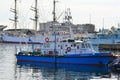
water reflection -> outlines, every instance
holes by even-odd
[[[66,65],[62,65],[62,68],[61,65],[59,65],[56,67],[43,67],[44,64],[42,65],[43,64],[39,65],[37,64],[33,65],[32,63],[32,65],[28,63],[27,65],[23,63],[17,63],[17,71],[16,69],[17,73],[16,71],[17,75],[17,80],[23,80],[21,79],[28,80],[91,80],[97,77],[97,78],[102,79],[103,77],[105,78],[109,78],[111,77],[111,73],[110,73],[108,68],[106,67],[96,67],[86,66],[82,66]]]

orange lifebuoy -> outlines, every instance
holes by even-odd
[[[70,52],[71,51],[71,47],[67,47],[67,51]]]
[[[45,38],[45,42],[49,42],[49,38],[47,38],[49,37]]]

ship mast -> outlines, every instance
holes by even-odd
[[[35,7],[31,7],[31,10],[35,12],[35,15],[34,19],[30,18],[34,21],[35,21],[35,30],[37,30],[38,24],[38,7],[37,9],[38,4],[37,6],[38,1],[36,0],[35,1]]]
[[[56,7],[56,1],[54,0],[53,3],[53,22],[57,21],[56,20],[56,15],[55,11]]]
[[[53,26],[52,24],[53,28],[53,32],[56,32],[56,26],[55,28],[56,18],[56,10],[55,12],[56,8],[56,2],[58,1],[54,0],[53,1]]]
[[[14,19],[11,19],[9,20],[14,21],[15,31],[17,28],[17,23],[18,19],[17,14],[17,0],[15,0],[15,6],[14,7],[16,8],[12,9],[12,7],[10,11],[14,13]]]
[[[38,18],[38,13],[37,4],[37,0],[35,0],[35,30],[37,30]]]
[[[15,29],[17,29],[17,0],[15,0],[15,18],[14,16],[15,24]]]

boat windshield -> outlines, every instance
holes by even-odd
[[[85,48],[85,44],[83,42],[81,45],[81,48]]]
[[[91,45],[88,43],[86,44],[87,48],[91,48]]]
[[[91,47],[90,43],[82,43],[81,46],[81,48],[91,48]]]

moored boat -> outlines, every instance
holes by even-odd
[[[119,43],[120,41],[120,27],[116,28],[112,27],[111,30],[107,31],[104,30],[104,29],[100,32],[96,34],[95,34],[89,38],[89,39],[93,45],[97,45],[98,46],[100,44],[112,44]],[[94,36],[94,37],[93,38],[93,36]]]
[[[24,36],[20,35],[16,36],[18,35],[13,35],[1,34],[0,37],[0,42],[3,43],[9,43],[22,44],[39,44],[44,43],[48,41],[54,41],[54,35],[51,33],[52,34],[47,36],[41,35],[39,33],[36,35],[28,35]],[[68,34],[65,35],[57,34],[57,40],[60,40],[64,38],[68,38],[71,36]]]
[[[39,44],[49,41],[55,41],[53,40],[54,36],[52,32],[51,33],[47,32],[41,32],[37,30],[38,26],[38,9],[37,7],[38,3],[37,5],[37,0],[35,0],[35,7],[31,7],[34,9],[32,9],[35,13],[35,19],[31,19],[34,21],[35,21],[35,30],[30,29],[26,28],[28,29],[24,28],[22,29],[20,28],[19,30],[18,26],[18,22],[17,7],[17,1],[19,0],[14,0],[15,2],[15,8],[12,9],[12,12],[14,12],[14,21],[13,19],[9,19],[15,22],[14,23],[15,29],[11,29],[5,30],[0,33],[0,43],[10,43],[25,44]],[[67,34],[60,34],[62,32],[60,31],[57,32],[59,33],[57,36],[57,40],[64,39],[62,38],[67,38],[71,35]],[[59,26],[57,27],[60,27],[60,25],[58,24]],[[65,33],[65,31],[62,31],[63,32]],[[53,25],[52,23],[51,25]],[[48,26],[50,26],[49,24]]]
[[[114,60],[109,64],[108,63],[108,67],[109,67],[111,71],[115,72],[119,72],[120,70],[120,58],[118,58]]]

